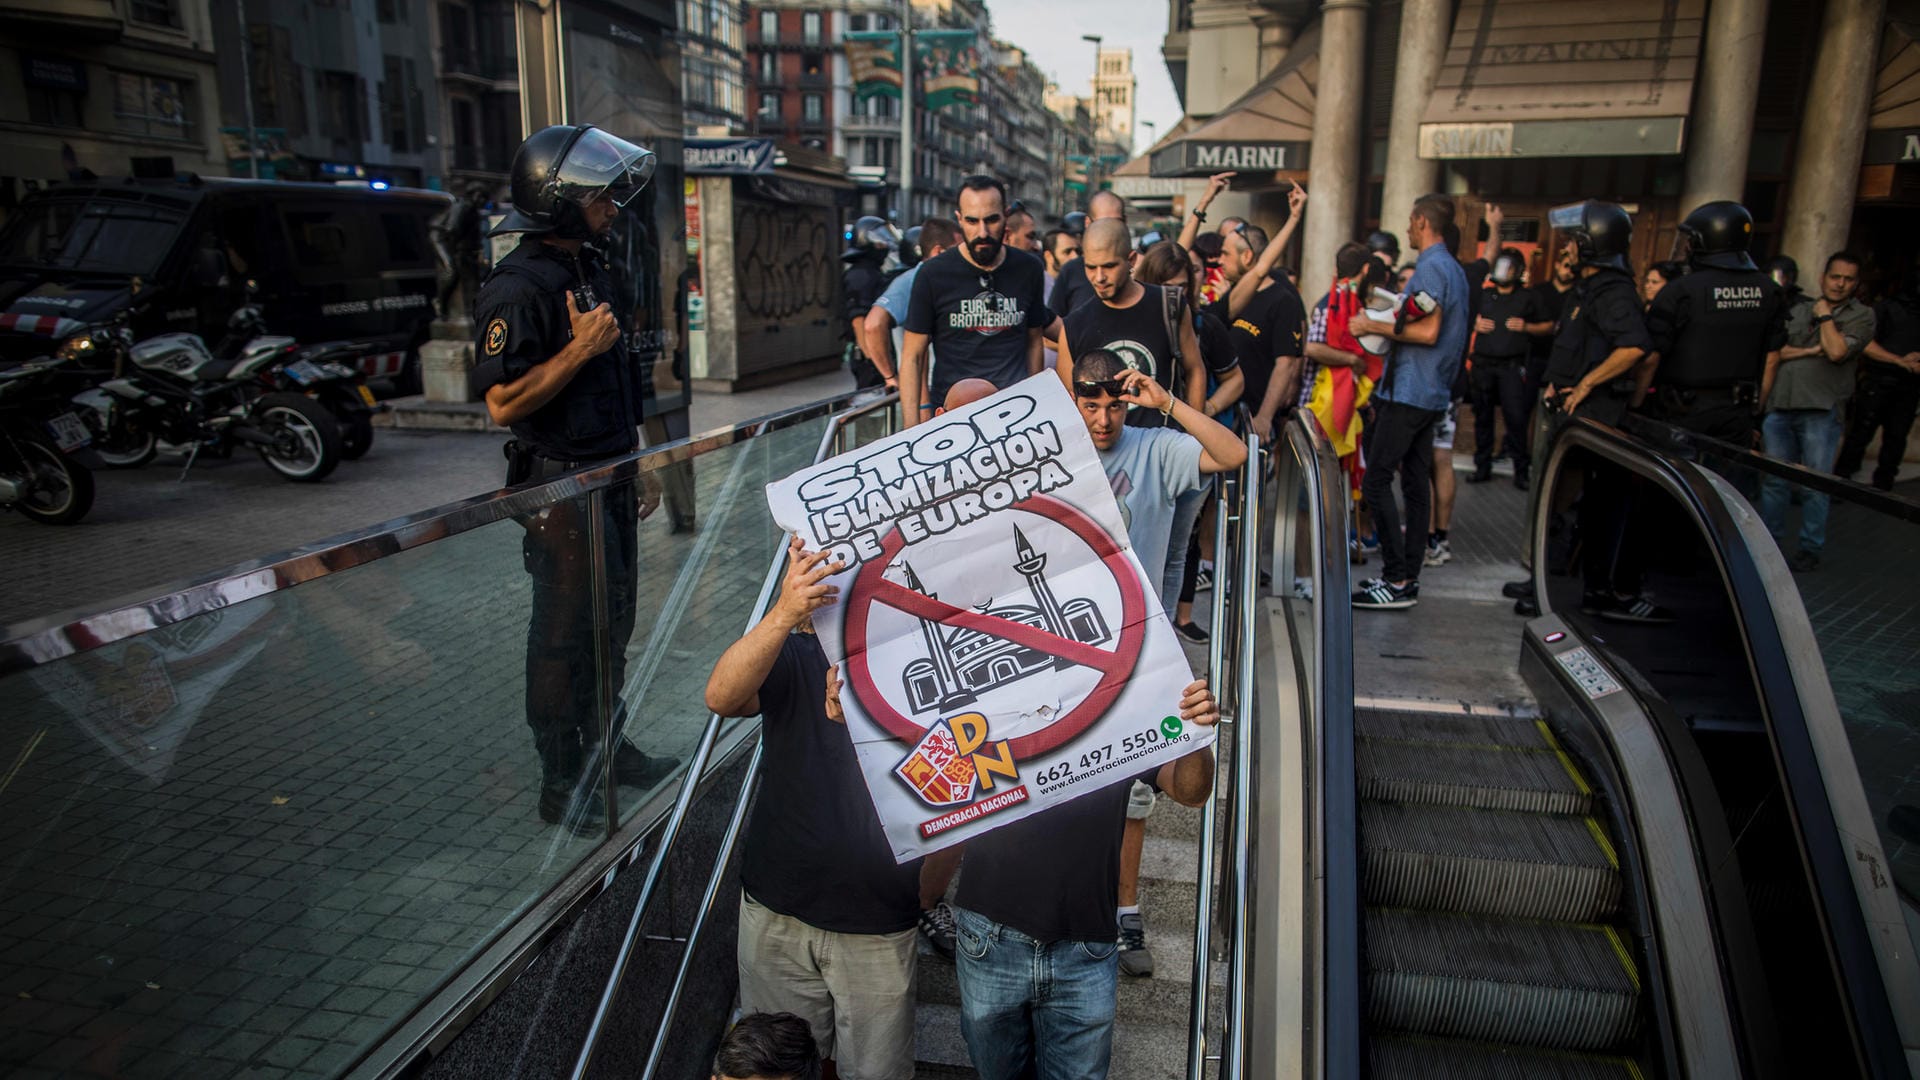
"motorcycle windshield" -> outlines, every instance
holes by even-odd
[[[616,205],[624,207],[650,181],[657,160],[651,151],[595,128],[587,130],[576,140],[555,172],[551,190],[558,197],[585,206],[603,197],[611,198]]]

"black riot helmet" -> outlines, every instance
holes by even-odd
[[[1376,230],[1367,238],[1367,247],[1371,253],[1387,255],[1389,262],[1397,262],[1401,253],[1400,243],[1396,235],[1390,232],[1382,230]]]
[[[1740,270],[1757,269],[1747,250],[1754,230],[1750,211],[1738,203],[1727,199],[1706,203],[1694,210],[1678,225],[1678,239],[1686,244],[1685,259],[1693,266]]]
[[[1627,258],[1631,243],[1632,221],[1627,212],[1617,204],[1599,200],[1586,201],[1555,208],[1549,212],[1549,224],[1565,233],[1575,244],[1579,266],[1599,266],[1632,273]]]
[[[1488,280],[1500,287],[1517,286],[1521,283],[1525,272],[1525,258],[1518,250],[1507,248],[1499,251],[1488,274]]]
[[[1798,268],[1795,260],[1785,255],[1778,255],[1768,260],[1765,270],[1782,289],[1792,290],[1797,288]]]
[[[1085,212],[1073,211],[1066,214],[1062,219],[1061,228],[1076,238],[1082,237],[1088,224],[1088,218]]]
[[[905,231],[899,246],[899,261],[902,269],[911,269],[924,259],[924,251],[921,245],[922,226],[915,226]]]
[[[656,162],[653,152],[589,125],[553,125],[530,135],[517,150],[510,168],[511,209],[490,233],[496,235],[516,232],[570,239],[588,239],[584,208],[604,196],[623,208],[650,181]]]
[[[843,261],[849,261],[868,255],[884,260],[894,249],[898,235],[891,224],[884,219],[876,216],[868,215],[857,219],[848,231],[847,238],[848,245],[842,256]]]

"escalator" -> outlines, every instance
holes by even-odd
[[[1295,574],[1293,596],[1272,598],[1265,640],[1280,663],[1260,683],[1263,713],[1299,699],[1297,760],[1282,731],[1264,725],[1255,752],[1290,766],[1270,832],[1254,832],[1253,880],[1281,909],[1257,928],[1252,980],[1261,987],[1260,955],[1304,955],[1311,985],[1300,994],[1269,993],[1234,1047],[1250,1074],[1403,1078],[1920,1077],[1920,975],[1912,946],[1920,920],[1881,868],[1898,845],[1875,826],[1794,578],[1737,488],[1706,468],[1614,430],[1581,421],[1562,434],[1533,505],[1489,485],[1462,489],[1453,534],[1530,536],[1543,615],[1523,621],[1494,601],[1509,554],[1424,575],[1420,605],[1410,613],[1360,613],[1312,599],[1349,593],[1345,481],[1318,431],[1299,424],[1283,446],[1272,574]],[[1583,614],[1574,506],[1582,488],[1606,479],[1634,491],[1623,545],[1641,544],[1647,590],[1678,615],[1671,625],[1614,624]],[[1291,828],[1302,830],[1303,875],[1267,868],[1288,854]]]

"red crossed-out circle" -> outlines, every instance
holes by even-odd
[[[1102,676],[1087,697],[1045,728],[1010,741],[1010,752],[1016,761],[1052,752],[1080,735],[1113,705],[1134,669],[1144,644],[1146,611],[1143,590],[1122,549],[1095,521],[1069,504],[1045,495],[1032,495],[1012,508],[1043,516],[1069,529],[1092,549],[1113,576],[1121,596],[1122,621],[1117,649],[1109,651],[1055,635],[1029,625],[944,603],[885,578],[884,570],[907,545],[896,527],[882,541],[883,556],[866,561],[849,590],[844,633],[849,683],[861,706],[883,729],[910,746],[927,731],[897,710],[878,689],[871,672],[867,652],[870,614],[874,605],[883,604],[930,621],[986,633],[1098,670]]]

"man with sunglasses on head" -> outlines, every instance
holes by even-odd
[[[1038,255],[1009,248],[1004,241],[1007,201],[1005,183],[989,175],[972,175],[962,181],[955,212],[962,236],[955,248],[922,263],[912,287],[904,328],[905,338],[898,372],[903,422],[909,428],[929,419],[952,385],[963,378],[981,378],[1002,389],[1043,370],[1043,333],[1055,319],[1044,301],[1044,267]],[[923,383],[929,344],[934,346],[939,360]]]
[[[640,446],[642,376],[626,347],[631,312],[613,310],[614,282],[590,241],[604,239],[624,206],[649,182],[656,159],[651,152],[589,125],[556,125],[534,133],[517,150],[510,172],[512,208],[492,234],[520,233],[523,239],[491,272],[475,300],[476,363],[469,379],[494,421],[514,434],[506,449],[508,486],[547,479],[635,452]],[[556,504],[524,521],[523,558],[533,583],[525,679],[526,714],[543,772],[537,807],[540,818],[583,836],[604,835],[607,823],[599,782],[605,758],[597,688],[601,677],[622,685],[627,641],[635,625],[637,597],[637,523],[659,505],[659,484],[649,476],[636,503],[632,482],[619,483],[602,493],[600,519],[606,581],[593,581],[586,538],[594,533],[584,496]],[[647,789],[665,777],[673,762],[645,755],[620,735],[626,714],[622,702],[613,723],[612,778],[621,785]],[[604,595],[607,621],[595,626],[596,589]],[[596,656],[596,637],[605,641],[604,654]]]
[[[1123,780],[969,840],[955,900],[957,981],[961,1000],[961,1034],[982,1080],[1075,1080],[1108,1076],[1120,962],[1115,899],[1120,885],[1121,846],[1134,787]],[[1202,486],[1205,474],[1238,469],[1246,460],[1244,444],[1222,426],[1171,396],[1162,386],[1106,350],[1094,349],[1075,363],[1075,401],[1122,508],[1137,559],[1148,569],[1164,565],[1176,496]],[[1210,746],[1141,774],[1136,778],[1185,806],[1202,806],[1212,791],[1214,760]],[[1187,722],[1208,725],[1218,721],[1218,706],[1204,680],[1195,680],[1183,692],[1178,715]],[[1148,429],[1124,423],[1129,407],[1153,409],[1172,423]]]

